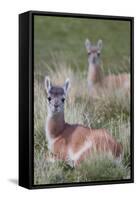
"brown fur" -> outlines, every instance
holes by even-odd
[[[88,81],[90,81],[95,84],[99,82],[101,82],[102,78],[100,67],[98,64],[96,67],[92,66],[89,68],[88,77]]]
[[[127,95],[129,95],[130,89],[130,75],[126,73],[124,73],[116,75],[115,74],[109,75],[105,77],[104,78],[102,74],[101,76],[101,72],[99,68],[99,67],[94,68],[96,69],[92,68],[92,70],[89,70],[88,76],[88,80],[89,84],[90,82],[92,83],[91,88],[92,86],[91,94],[93,97],[97,95],[108,91],[121,90]]]
[[[114,75],[112,75],[106,76],[102,81],[104,87],[110,87],[115,89],[116,88],[122,88],[129,89],[129,81],[130,83],[129,78],[129,74],[125,73],[122,74]]]
[[[92,145],[91,147],[81,154],[78,160],[74,160],[74,165],[78,164],[83,160],[90,154],[95,151],[100,152],[110,152],[114,155],[112,156],[118,157],[122,152],[122,146],[108,133],[106,129],[91,129],[78,124],[72,125],[65,123],[64,124],[61,128],[57,128],[55,123],[49,121],[50,125],[50,130],[54,136],[55,141],[53,145],[52,152],[58,159],[62,159],[66,161],[68,160],[68,150],[71,149],[74,154],[78,153],[83,146],[86,141],[91,141]],[[56,133],[57,129],[59,130],[60,129],[60,132]]]
[[[68,78],[65,82],[64,86],[59,88],[51,85],[50,80],[51,79],[47,78],[46,77],[45,84],[47,91],[48,97],[47,102],[48,110],[48,114],[46,126],[46,135],[48,143],[49,150],[52,152],[55,157],[55,158],[67,161],[70,163],[73,162],[74,166],[78,164],[83,160],[90,154],[92,154],[92,152],[97,151],[98,153],[103,152],[111,152],[113,156],[118,157],[122,152],[122,146],[108,133],[106,129],[91,129],[82,125],[76,124],[72,124],[72,125],[65,122],[64,117],[64,98],[62,102],[62,98],[66,97],[68,90],[69,86],[69,82]],[[54,109],[52,109],[58,105],[57,107],[61,108],[58,112]],[[63,91],[61,90],[63,87]]]

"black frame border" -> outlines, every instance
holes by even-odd
[[[19,185],[31,189],[53,188],[68,187],[98,185],[121,184],[126,183],[134,183],[134,17],[117,16],[103,15],[67,13],[54,12],[38,11],[29,11],[19,15],[19,74],[19,86],[20,84],[19,91],[19,128]],[[130,144],[131,156],[131,179],[118,180],[98,181],[84,182],[49,184],[35,185],[34,182],[34,119],[34,61],[34,16],[45,16],[79,18],[105,20],[130,21],[130,67],[131,80],[130,78],[131,84],[131,100],[130,107],[131,109],[130,114],[131,136]],[[21,69],[23,65],[21,57],[24,52],[24,58],[27,59],[26,63],[26,67],[28,67],[28,74],[29,76],[27,82],[28,86],[24,86],[28,93],[25,97],[29,100],[24,101],[22,106],[22,99],[24,94],[21,92],[23,83],[21,77],[25,75],[26,72],[22,74]],[[24,123],[22,121],[26,115],[21,112],[21,107],[23,110],[27,102],[29,104],[27,113],[29,117],[28,117],[29,123],[24,125]],[[27,43],[23,52],[22,47],[23,34],[25,30],[22,29],[25,28],[28,32],[25,39],[26,43]],[[23,138],[21,127],[24,131],[24,126],[26,127],[25,140]],[[21,17],[23,20],[23,16],[26,16],[26,20],[24,20],[24,25],[21,29]],[[23,161],[25,161],[27,167],[23,169]],[[26,138],[28,141],[24,148]],[[21,156],[25,154],[29,154],[24,156]],[[23,179],[24,176],[27,179]],[[25,153],[22,152],[25,151]],[[27,136],[28,133],[28,138]]]

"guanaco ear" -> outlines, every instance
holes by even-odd
[[[89,53],[91,52],[92,45],[90,41],[88,40],[90,39],[86,39],[85,42],[85,46],[88,54]]]
[[[50,79],[47,75],[45,78],[45,88],[47,92],[48,93],[52,86]]]
[[[102,40],[98,40],[97,45],[97,46],[99,49],[100,51],[102,48]]]
[[[65,82],[63,87],[65,94],[66,96],[70,87],[70,81],[68,77]]]

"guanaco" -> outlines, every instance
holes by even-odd
[[[111,91],[121,89],[127,93],[125,94],[129,93],[130,85],[130,77],[128,73],[122,73],[117,75],[113,74],[111,74],[107,76],[103,76],[103,74],[101,70],[101,56],[102,44],[102,40],[98,40],[97,44],[96,45],[91,43],[89,39],[86,39],[85,44],[86,49],[88,54],[88,61],[89,65],[88,69],[88,73],[87,77],[89,94],[95,96],[93,95],[104,91],[103,89],[107,90],[107,92],[109,88]]]
[[[49,151],[53,154],[55,158],[63,160],[72,166],[76,166],[83,160],[89,156],[95,150],[98,152],[111,152],[113,156],[118,157],[122,154],[122,148],[121,144],[117,142],[115,138],[110,135],[107,130],[103,128],[97,129],[90,128],[80,124],[70,124],[65,122],[64,113],[64,106],[70,87],[70,82],[67,78],[63,86],[56,86],[52,85],[49,77],[45,77],[45,87],[47,94],[47,110],[48,112],[46,120],[45,132]]]

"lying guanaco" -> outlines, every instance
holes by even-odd
[[[65,122],[64,115],[64,104],[70,87],[70,83],[69,79],[66,80],[63,86],[53,86],[51,82],[49,77],[45,77],[45,87],[47,94],[47,108],[48,112],[46,121],[46,125],[45,129],[46,137],[48,143],[48,147],[49,151],[53,154],[55,158],[60,159],[65,161],[69,164],[75,166],[90,155],[95,150],[98,152],[111,152],[113,156],[118,157],[122,154],[122,148],[121,144],[117,142],[115,138],[110,135],[107,130],[103,128],[97,129],[90,128],[80,124],[70,124]]]
[[[103,74],[101,70],[101,56],[102,44],[102,40],[98,40],[97,44],[95,45],[90,42],[88,38],[87,40],[86,38],[85,45],[88,55],[88,63],[89,63],[87,80],[88,82],[88,86],[89,94],[94,96],[96,93],[104,92],[103,88],[104,89],[108,91],[109,88],[111,91],[121,89],[127,93],[129,93],[130,85],[130,77],[128,73],[122,73],[117,75],[113,74],[111,74],[107,76],[103,76]]]

